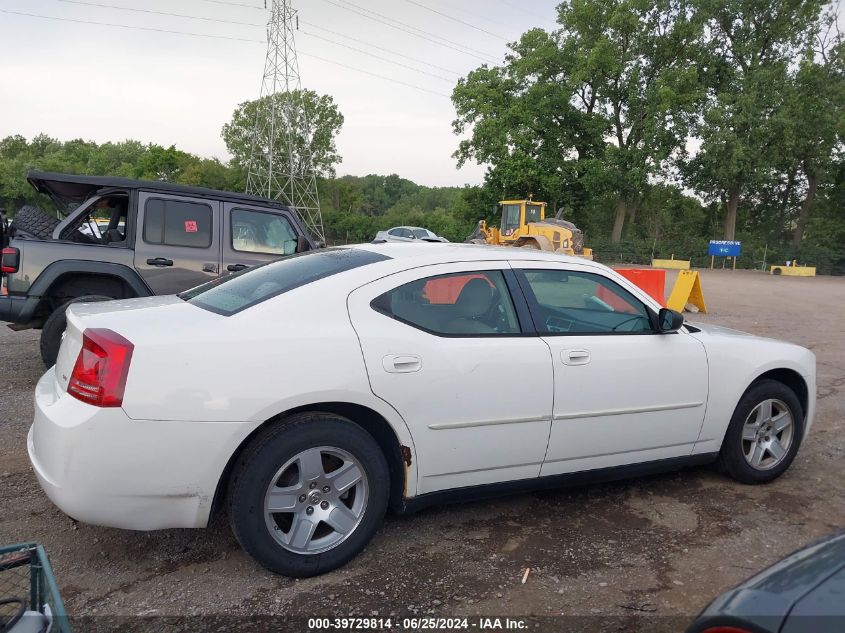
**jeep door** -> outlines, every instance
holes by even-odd
[[[256,265],[265,263],[296,252],[299,234],[296,228],[297,224],[286,210],[226,202],[223,205],[223,246],[222,273],[226,274]]]
[[[143,191],[139,192],[137,228],[134,261],[135,267],[155,294],[171,294],[180,292],[217,278],[220,267],[220,201]]]

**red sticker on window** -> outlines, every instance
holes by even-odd
[[[188,233],[194,233],[198,232],[197,221],[191,220],[186,220],[185,223],[185,231]]]

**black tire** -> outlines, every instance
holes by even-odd
[[[745,393],[736,407],[721,447],[719,459],[720,465],[731,477],[740,482],[748,484],[759,484],[773,481],[787,470],[796,456],[804,434],[804,413],[801,403],[792,389],[779,381],[764,379],[753,384]],[[746,458],[743,447],[742,432],[746,421],[757,405],[768,399],[778,400],[786,405],[792,418],[793,426],[790,444],[781,460],[768,469],[758,469],[751,465]]]
[[[69,305],[76,303],[81,303],[109,301],[114,298],[100,295],[91,295],[76,298],[66,302],[50,314],[43,326],[40,338],[40,353],[45,366],[49,368],[55,364],[61,343],[62,336],[66,327],[66,311]]]
[[[59,220],[48,213],[36,207],[30,205],[26,205],[19,210],[11,224],[11,228],[17,231],[27,233],[43,240],[51,240],[54,229],[60,224]]]
[[[344,565],[366,547],[382,523],[387,507],[390,486],[387,462],[379,446],[370,434],[352,421],[332,414],[313,412],[294,415],[263,430],[240,455],[233,469],[228,491],[228,508],[231,527],[242,547],[261,565],[272,572],[291,577],[309,577],[324,573]],[[302,554],[288,550],[274,538],[265,520],[264,497],[273,477],[286,462],[308,449],[327,445],[341,449],[352,455],[365,472],[367,484],[367,502],[360,521],[344,540],[332,548],[320,553]]]

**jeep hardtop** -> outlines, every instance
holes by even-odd
[[[9,228],[8,243],[2,250],[2,277],[0,281],[0,321],[8,321],[13,329],[41,328],[41,355],[47,367],[54,364],[65,325],[65,308],[72,302],[104,300],[177,293],[225,275],[290,254],[318,248],[295,211],[275,201],[249,195],[162,182],[110,177],[73,175],[30,171],[26,178],[36,190],[51,197],[62,219],[29,205],[19,210]]]

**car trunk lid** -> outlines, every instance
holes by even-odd
[[[60,391],[66,391],[75,364],[83,343],[83,333],[88,328],[103,328],[112,330],[136,345],[141,344],[152,339],[161,339],[174,333],[174,327],[168,327],[168,323],[186,321],[175,317],[174,312],[187,310],[192,312],[190,320],[191,324],[200,325],[206,321],[222,319],[222,317],[191,305],[174,295],[166,295],[133,299],[73,304],[67,310],[67,324],[56,362],[56,377]]]

